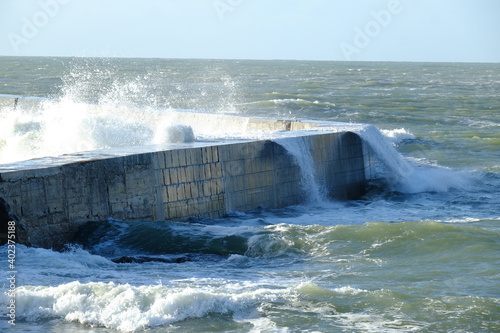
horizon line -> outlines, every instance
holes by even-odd
[[[361,63],[375,63],[373,62],[382,63],[452,63],[475,64],[500,64],[500,61],[454,61],[432,60],[338,60],[330,59],[332,60],[324,59],[295,59],[271,58],[267,59],[259,58],[218,58],[188,57],[184,58],[174,57],[160,57],[152,56],[154,57],[131,56],[86,56],[64,55],[4,55],[0,54],[0,57],[23,58],[27,58],[31,57],[36,58],[84,58],[93,59],[91,58],[100,59],[153,59],[176,60],[203,60],[226,61],[280,61],[327,62]]]

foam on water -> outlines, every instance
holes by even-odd
[[[258,304],[275,300],[289,292],[285,290],[277,290],[262,288],[258,288],[254,290],[229,290],[222,288],[204,288],[190,287],[181,289],[157,285],[135,286],[127,284],[105,283],[100,282],[82,283],[76,281],[54,287],[36,286],[37,287],[25,286],[17,289],[17,315],[20,319],[32,322],[54,318],[63,318],[68,321],[90,325],[111,328],[126,332],[132,332],[152,327],[162,326],[178,322],[190,318],[199,318],[204,317],[211,313],[224,314],[230,314],[239,320],[253,319],[251,314],[256,311]]]
[[[385,130],[381,130],[381,131],[384,135],[386,137],[392,142],[395,144],[399,143],[404,140],[408,140],[415,139],[415,136],[405,128],[399,128],[401,129]]]

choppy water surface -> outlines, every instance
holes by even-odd
[[[130,145],[154,144],[169,123],[169,109],[187,109],[372,124],[358,127],[358,132],[371,146],[380,163],[367,195],[360,200],[347,202],[322,201],[276,210],[265,209],[220,219],[205,219],[186,222],[136,222],[111,220],[88,224],[64,253],[17,246],[18,281],[16,327],[1,320],[0,329],[23,332],[112,332],[116,331],[189,332],[500,332],[500,197],[499,193],[500,177],[500,64],[373,63],[127,59],[0,58],[0,94],[37,96],[51,99],[39,110],[0,108],[0,163],[81,150],[107,148],[126,142]],[[98,114],[78,102],[91,102],[103,106]],[[141,106],[142,112],[125,113],[129,105]],[[0,295],[0,305],[5,309],[9,300],[6,294]],[[195,133],[197,139],[205,138],[206,133]],[[114,141],[102,133],[114,133]]]

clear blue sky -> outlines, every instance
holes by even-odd
[[[269,59],[351,60],[362,61],[431,61],[500,62],[500,0],[0,0],[0,55],[51,56],[98,56],[123,57]]]

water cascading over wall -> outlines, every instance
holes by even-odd
[[[215,118],[219,126],[222,121],[241,123],[254,128],[260,126],[266,130],[288,131],[287,136],[271,140],[239,140],[220,142],[198,142],[117,149],[71,154],[58,158],[34,160],[27,164],[0,164],[0,198],[4,199],[27,233],[26,243],[43,247],[59,247],[71,240],[79,226],[89,221],[97,221],[112,218],[126,220],[186,220],[190,218],[222,217],[233,211],[250,211],[260,207],[277,208],[322,199],[326,196],[338,199],[355,199],[364,193],[367,155],[360,137],[353,132],[289,131],[294,129],[312,128],[318,125],[295,121],[184,112],[177,117],[204,118],[209,124]]]

